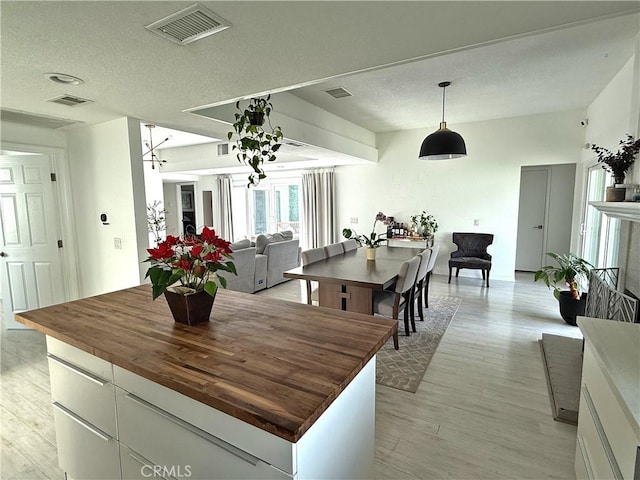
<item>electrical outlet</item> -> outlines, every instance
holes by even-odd
[[[122,239],[118,237],[114,237],[114,248],[117,249],[122,249]]]
[[[474,226],[479,226],[479,219],[474,219]]]
[[[358,217],[351,217],[350,223],[353,224],[358,224]]]

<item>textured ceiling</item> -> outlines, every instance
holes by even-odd
[[[631,53],[632,37],[638,32],[637,17],[619,17],[638,10],[639,2],[560,2],[306,2],[201,2],[231,23],[231,28],[187,46],[178,46],[147,31],[144,26],[193,3],[148,1],[82,2],[51,1],[22,2],[4,0],[1,5],[0,107],[94,124],[123,116],[204,135],[224,136],[216,123],[184,112],[188,108],[221,103],[269,91],[283,91],[352,73],[373,70],[360,78],[355,76],[328,81],[327,85],[343,84],[356,94],[335,111],[376,131],[433,125],[438,123],[440,93],[435,85],[443,79],[454,82],[447,92],[447,120],[451,123],[577,106],[585,106]],[[84,78],[85,84],[69,88],[44,80],[45,72],[61,72]],[[45,100],[66,93],[94,100],[89,106],[64,107]],[[588,22],[610,16],[612,24],[599,27]],[[315,86],[300,90],[299,95],[313,100]],[[584,24],[575,36],[559,28]],[[411,60],[428,58],[415,64]]]

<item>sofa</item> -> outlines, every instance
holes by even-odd
[[[293,239],[293,232],[288,231],[269,235],[259,235],[254,243],[247,239],[230,244],[238,276],[222,273],[227,280],[227,288],[231,290],[252,293],[278,284],[291,279],[283,277],[283,272],[296,267],[300,265],[300,254],[299,239]]]

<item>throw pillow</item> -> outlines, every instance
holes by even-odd
[[[249,248],[251,245],[251,241],[248,239],[244,239],[239,241],[238,241],[231,244],[230,247],[232,251],[237,251],[243,249]]]
[[[293,231],[289,230],[288,230],[281,232],[281,234],[285,240],[292,240],[293,238]]]
[[[286,239],[283,235],[282,233],[275,233],[271,235],[270,234],[269,243],[273,243],[285,241]]]

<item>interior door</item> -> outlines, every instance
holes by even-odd
[[[56,197],[50,175],[51,169],[49,155],[1,155],[0,160],[0,243],[2,250],[0,254],[0,279],[3,297],[3,328],[27,328],[14,320],[13,313],[42,307],[65,301],[64,282],[60,249],[58,243],[60,230]]]
[[[516,270],[527,271],[536,271],[542,267],[545,241],[545,219],[547,204],[547,189],[549,173],[548,168],[542,167],[533,169],[523,168],[521,172],[519,209],[516,259]]]

